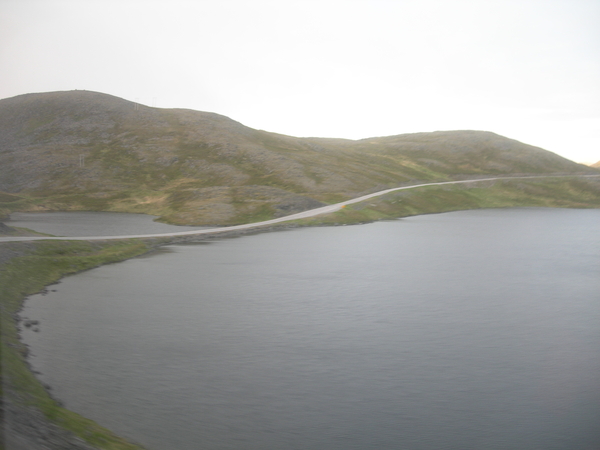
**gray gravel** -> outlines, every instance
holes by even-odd
[[[63,429],[47,420],[42,412],[32,407],[21,406],[18,401],[12,401],[10,392],[5,395],[3,404],[5,444],[6,450],[97,450],[97,448],[89,445],[69,431]]]

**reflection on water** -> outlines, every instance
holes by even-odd
[[[23,315],[40,322],[40,332],[23,331],[33,353],[32,364],[67,406],[152,449],[426,449],[563,450],[600,448],[600,210],[515,209],[455,212],[352,227],[302,229],[222,240],[199,246],[169,246],[171,252],[109,265],[66,279],[47,295],[29,298]]]
[[[10,226],[28,228],[38,232],[60,236],[78,237],[83,236],[110,236],[133,235],[189,231],[207,227],[200,227],[178,226],[155,222],[156,216],[141,214],[101,212],[45,212],[41,213],[11,213],[10,219],[5,223]]]

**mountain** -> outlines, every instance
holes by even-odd
[[[152,108],[106,94],[87,91],[68,91],[20,95],[0,101],[0,205],[6,211],[18,209],[72,209],[141,212],[159,215],[166,222],[196,224],[232,224],[280,216],[414,181],[443,180],[486,175],[599,173],[596,169],[580,165],[545,150],[485,131],[443,131],[354,140],[292,137],[250,128],[222,115],[184,109],[166,109]]]
[[[600,161],[597,162],[591,165],[591,167],[598,168],[600,168]]]

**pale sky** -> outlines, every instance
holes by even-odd
[[[26,93],[81,89],[103,92],[151,106],[187,108],[220,113],[253,128],[301,137],[313,136],[357,139],[426,131],[463,129],[487,130],[549,150],[580,163],[600,161],[600,0],[123,0],[0,0],[0,99]]]

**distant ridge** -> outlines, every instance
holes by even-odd
[[[545,150],[485,131],[443,131],[371,138],[358,140],[294,137],[253,129],[222,115],[185,109],[165,109],[153,108],[106,94],[87,91],[66,91],[22,95],[0,100],[0,190],[9,202],[0,203],[5,212],[22,204],[24,209],[76,209],[142,212],[155,214],[174,223],[214,224],[233,224],[285,215],[378,190],[418,181],[444,180],[491,175],[600,173],[595,169],[575,163]]]

